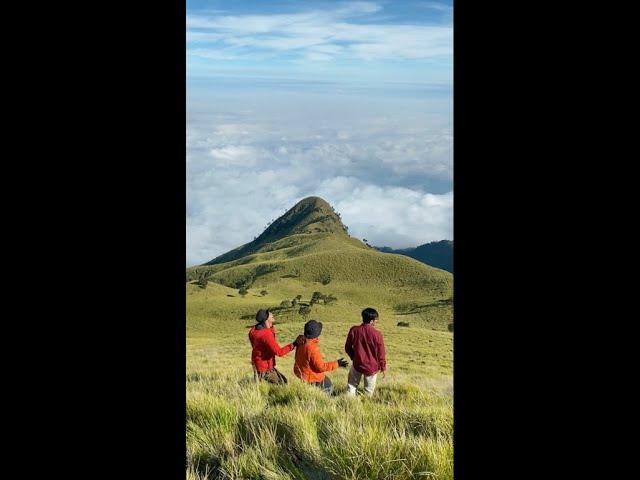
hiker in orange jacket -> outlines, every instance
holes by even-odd
[[[325,373],[339,368],[346,368],[348,363],[344,358],[331,362],[324,362],[319,347],[319,339],[322,329],[322,323],[314,320],[309,320],[304,327],[304,336],[299,343],[295,355],[294,374],[302,380],[312,384],[320,388],[327,394],[331,394],[333,388],[332,383]]]

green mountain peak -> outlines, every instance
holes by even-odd
[[[355,288],[374,288],[395,289],[396,293],[412,291],[419,297],[449,298],[452,291],[452,274],[403,255],[383,253],[348,235],[338,213],[324,199],[317,197],[308,197],[301,200],[274,221],[253,241],[217,257],[204,265],[187,268],[187,282],[207,278],[209,282],[220,284],[230,288],[265,288],[269,291],[279,285],[289,284],[298,286],[313,283],[339,288],[340,285],[350,285]]]
[[[281,216],[270,224],[260,235],[251,242],[215,258],[203,265],[213,265],[228,262],[257,252],[266,245],[292,235],[303,234],[318,234],[322,233],[347,236],[347,228],[342,222],[339,215],[328,202],[318,196],[310,196],[301,200]]]

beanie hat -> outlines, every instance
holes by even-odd
[[[256,315],[256,323],[261,324],[268,319],[270,313],[268,309],[259,309]]]
[[[321,333],[322,329],[322,323],[315,320],[310,320],[305,324],[304,329],[304,335],[307,339],[311,339],[319,337]]]

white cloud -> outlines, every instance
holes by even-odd
[[[369,2],[353,2],[333,10],[285,14],[241,15],[187,15],[188,37],[189,44],[209,42],[209,46],[189,50],[190,55],[208,58],[227,58],[232,55],[253,57],[264,57],[265,52],[297,52],[304,58],[311,60],[330,60],[338,56],[347,59],[373,60],[380,59],[426,59],[451,57],[453,46],[453,30],[451,25],[418,25],[353,22],[354,18],[380,11],[382,6]]]
[[[333,60],[334,57],[330,55],[323,53],[322,53],[311,52],[306,55],[305,59],[312,61],[329,61]]]
[[[364,184],[357,178],[338,177],[323,182],[318,189],[319,195],[334,199],[334,207],[341,213],[343,221],[347,224],[351,235],[361,239],[366,238],[370,244],[400,248],[412,246],[435,240],[451,239],[453,235],[452,213],[453,199],[453,192],[436,195],[402,187],[382,187],[370,184]]]
[[[188,55],[213,60],[235,60],[238,56],[227,49],[214,49],[198,48],[196,49],[189,49],[187,52]]]
[[[210,154],[214,160],[214,166],[219,167],[229,166],[248,167],[254,166],[256,163],[256,158],[257,152],[253,147],[229,145],[224,147],[211,149]]]
[[[417,5],[424,7],[422,8],[424,8],[447,12],[451,13],[453,9],[451,5],[444,4],[440,3],[433,1],[435,2],[423,2]]]
[[[224,34],[192,31],[187,31],[186,33],[187,41],[192,43],[203,42],[214,42],[224,39]]]

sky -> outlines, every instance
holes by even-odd
[[[373,245],[406,248],[441,239],[453,239],[453,31],[451,2],[437,1],[216,1],[192,0],[187,2],[187,265],[200,264],[252,240],[272,221],[306,196],[321,196],[339,212],[351,235]]]

